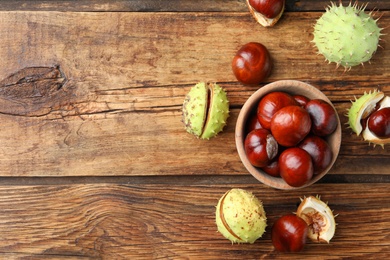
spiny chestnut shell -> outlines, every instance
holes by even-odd
[[[229,104],[226,92],[217,84],[208,84],[201,82],[192,87],[186,96],[182,108],[182,120],[185,125],[186,131],[202,139],[208,139],[217,135],[223,128],[226,124],[227,119],[229,115]]]
[[[375,110],[380,110],[387,107],[390,107],[390,96],[385,96],[383,92],[376,90],[368,93],[365,93],[360,97],[353,101],[351,106],[347,113],[348,119],[348,123],[353,132],[355,132],[358,136],[361,134],[364,140],[369,142],[375,145],[381,145],[383,148],[385,144],[390,143],[390,138],[377,136],[368,128],[366,123],[363,127],[362,122],[365,121],[369,121],[371,116]],[[385,124],[385,121],[382,122]]]
[[[368,14],[364,12],[365,5],[358,8],[357,1],[352,5],[351,0],[349,6],[343,6],[341,0],[339,7],[331,1],[331,5],[326,8],[326,12],[318,19],[314,27],[314,37],[313,41],[317,48],[319,53],[325,56],[325,59],[330,62],[335,62],[337,66],[341,65],[348,69],[352,67],[363,63],[369,61],[377,49],[378,43],[380,39],[382,29],[378,27],[375,20]]]
[[[296,215],[300,217],[308,224],[309,230],[307,235],[309,239],[315,242],[324,242],[328,243],[333,237],[335,233],[336,225],[335,218],[332,211],[327,204],[321,201],[319,197],[310,196],[303,199],[297,209]]]
[[[368,93],[366,92],[361,96],[353,101],[351,106],[348,110],[347,116],[349,120],[348,122],[349,126],[356,135],[360,135],[363,129],[361,124],[361,120],[366,118],[373,112],[376,107],[377,103],[384,97],[384,93],[375,89],[374,91]]]
[[[255,196],[252,193],[242,189],[231,189],[222,196],[219,201],[216,208],[216,222],[218,230],[224,237],[235,243],[253,243],[262,236],[265,231],[267,218],[261,201]]]

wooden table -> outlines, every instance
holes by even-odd
[[[379,89],[390,95],[390,1],[371,1],[367,9],[379,8],[380,25],[386,28],[381,45],[371,62],[346,72],[324,62],[311,43],[314,22],[323,12],[328,1],[288,1],[282,20],[274,28],[263,28],[251,17],[244,1],[151,1],[64,0],[60,1],[0,1],[0,80],[0,120],[1,124],[0,139],[0,259],[53,259],[241,259],[278,258],[283,259],[328,258],[384,259],[390,255],[390,147],[369,146],[347,128],[345,114],[351,100],[367,91]],[[270,82],[284,79],[300,80],[316,86],[332,100],[343,123],[342,144],[340,154],[333,168],[321,181],[307,188],[291,191],[276,190],[260,183],[247,172],[240,160],[235,147],[234,130],[239,111],[246,99],[260,87]],[[295,211],[301,197],[319,194],[338,215],[336,233],[330,244],[308,243],[302,253],[286,254],[276,252],[271,244],[270,229],[275,220],[282,215]],[[217,233],[214,211],[219,198],[230,188],[243,188],[251,191],[263,201],[268,219],[266,234],[253,244],[232,244]],[[188,89],[199,81],[217,82],[227,90],[230,103],[231,116],[223,133],[208,141],[198,139],[185,132],[181,119],[181,106]],[[245,86],[237,82],[231,70],[231,60],[238,48],[249,41],[258,41],[267,46],[275,62],[272,75],[260,86]]]

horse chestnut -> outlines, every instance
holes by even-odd
[[[386,107],[376,111],[372,113],[368,120],[368,127],[370,131],[378,137],[381,138],[390,138],[390,107]]]
[[[332,134],[336,130],[338,121],[337,120],[336,112],[330,104],[323,100],[319,99],[314,99],[309,101],[305,107],[309,114],[312,120],[312,131],[315,135],[320,136],[326,136]]]
[[[332,151],[326,141],[320,137],[313,135],[311,135],[307,137],[299,144],[299,147],[309,153],[313,161],[314,170],[314,174],[318,174],[320,173],[329,166],[332,160],[333,154],[332,156]]]
[[[246,132],[248,133],[252,131],[253,130],[257,129],[261,129],[263,128],[261,124],[258,119],[257,115],[256,114],[252,114],[254,115],[251,115],[247,122],[246,128]]]
[[[283,146],[290,147],[297,145],[301,141],[303,140],[310,131],[311,127],[311,121],[309,113],[303,108],[299,106],[288,106],[283,108],[276,112],[272,118],[271,123],[271,132],[274,137],[279,144]]]
[[[283,13],[285,4],[285,0],[246,0],[247,4],[252,15],[256,20],[260,24],[265,27],[273,26],[279,20]]]
[[[300,106],[305,107],[310,100],[310,99],[305,96],[301,95],[294,95],[293,98],[298,102]]]
[[[284,252],[297,252],[302,251],[305,245],[308,231],[308,226],[306,222],[301,218],[293,214],[290,214],[280,217],[273,225],[271,233],[271,238],[273,246],[279,251]]]
[[[278,91],[269,93],[262,98],[259,103],[257,109],[257,115],[260,122],[263,127],[267,129],[271,129],[271,120],[275,113],[282,108],[287,106],[298,105],[297,101],[289,94],[284,92],[279,92]]]
[[[253,166],[258,167],[263,167],[267,165],[278,153],[278,145],[276,141],[269,131],[265,129],[257,129],[252,131],[246,136],[244,144],[244,148],[248,159]]]
[[[270,162],[267,166],[260,168],[269,175],[275,177],[280,177],[279,168],[279,164],[277,156],[275,159]]]
[[[284,4],[284,0],[249,0],[249,4],[258,12],[262,14],[268,18],[275,18],[283,9]]]
[[[307,152],[301,148],[297,147],[293,147],[287,149],[280,154],[279,159],[279,164],[280,174],[284,181],[289,185],[295,187],[300,187],[304,185],[312,178],[314,169],[313,164],[311,157],[308,152]]]
[[[383,148],[385,144],[390,143],[390,137],[380,137],[376,134],[386,136],[386,132],[389,132],[388,120],[386,124],[386,117],[388,118],[388,113],[386,116],[386,111],[377,112],[390,107],[390,96],[385,96],[384,92],[379,91],[375,90],[375,91],[367,93],[353,101],[352,105],[348,111],[348,123],[353,132],[355,132],[358,136],[361,134],[364,140],[368,141],[376,145],[381,145]],[[372,131],[369,126],[367,128],[369,118],[376,113],[382,114],[375,121],[381,118],[379,124],[372,119],[371,124]]]
[[[255,42],[251,42],[242,46],[238,51],[234,57],[232,62],[232,66],[233,72],[238,81],[244,84],[251,85],[255,85],[259,84],[266,78],[270,75],[272,68],[273,63],[269,52],[263,44]]]

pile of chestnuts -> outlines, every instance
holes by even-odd
[[[295,95],[280,91],[275,91],[267,94],[260,99],[257,108],[247,121],[244,145],[245,153],[250,163],[254,166],[260,168],[268,174],[274,177],[280,177],[289,185],[293,187],[302,187],[312,179],[315,175],[319,174],[331,164],[333,157],[332,151],[325,138],[333,133],[336,129],[338,125],[338,118],[334,107],[329,103],[321,99],[310,99],[302,95]]]

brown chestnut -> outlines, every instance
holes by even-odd
[[[306,243],[307,235],[309,228],[306,222],[301,218],[296,215],[292,214],[288,214],[283,216],[276,220],[272,227],[271,236],[272,243],[275,248],[279,251],[284,252],[297,252],[302,251]]]
[[[299,145],[299,147],[303,149],[309,153],[313,161],[314,170],[314,174],[318,174],[320,173],[329,166],[332,160],[333,154],[332,156],[332,151],[326,141],[320,137],[314,135],[310,135],[305,138]]]
[[[376,111],[370,115],[367,125],[369,130],[378,137],[381,138],[390,138],[390,107],[386,107]]]
[[[264,167],[261,168],[264,172],[271,176],[276,177],[280,177],[279,166],[278,158],[276,156],[270,163]]]
[[[305,107],[310,100],[310,99],[305,96],[301,95],[294,95],[293,98],[298,102],[300,106]]]
[[[248,159],[253,166],[258,167],[263,167],[267,165],[278,153],[278,144],[274,138],[271,134],[269,130],[263,129],[257,129],[252,131],[246,136],[244,144],[244,148]]]
[[[275,113],[284,107],[294,105],[298,105],[294,98],[289,94],[284,92],[275,91],[267,94],[261,99],[258,105],[257,110],[257,116],[262,126],[267,129],[271,129],[271,120]]]
[[[280,175],[287,184],[293,187],[300,187],[304,185],[312,179],[313,175],[313,163],[310,155],[306,151],[301,148],[297,147],[293,147],[287,149],[280,154],[279,159],[279,163]]]
[[[282,15],[284,10],[285,2],[285,0],[246,0],[247,4],[252,15],[256,20],[256,21],[262,25],[262,26],[267,27],[275,25]]]
[[[284,4],[284,0],[249,0],[249,2],[250,6],[263,15],[268,18],[274,18],[280,14],[280,12],[282,12]]]
[[[248,133],[252,131],[253,130],[257,129],[261,129],[263,128],[261,124],[258,119],[257,114],[254,114],[249,117],[249,118],[246,125],[246,133]]]
[[[251,42],[242,46],[238,51],[234,57],[232,62],[232,66],[233,72],[238,81],[244,84],[251,85],[255,85],[259,84],[269,76],[271,72],[273,63],[272,62],[271,56],[267,48],[263,44],[256,42]]]
[[[323,100],[319,99],[313,99],[308,102],[305,108],[309,113],[312,120],[312,131],[315,135],[320,136],[325,136],[329,135],[335,131],[337,127],[337,117],[336,112],[332,105]]]
[[[303,108],[299,106],[288,106],[282,108],[273,115],[271,122],[271,132],[274,137],[279,144],[283,146],[290,147],[297,145],[301,141],[305,138],[310,131],[311,127],[311,121],[309,113]]]

